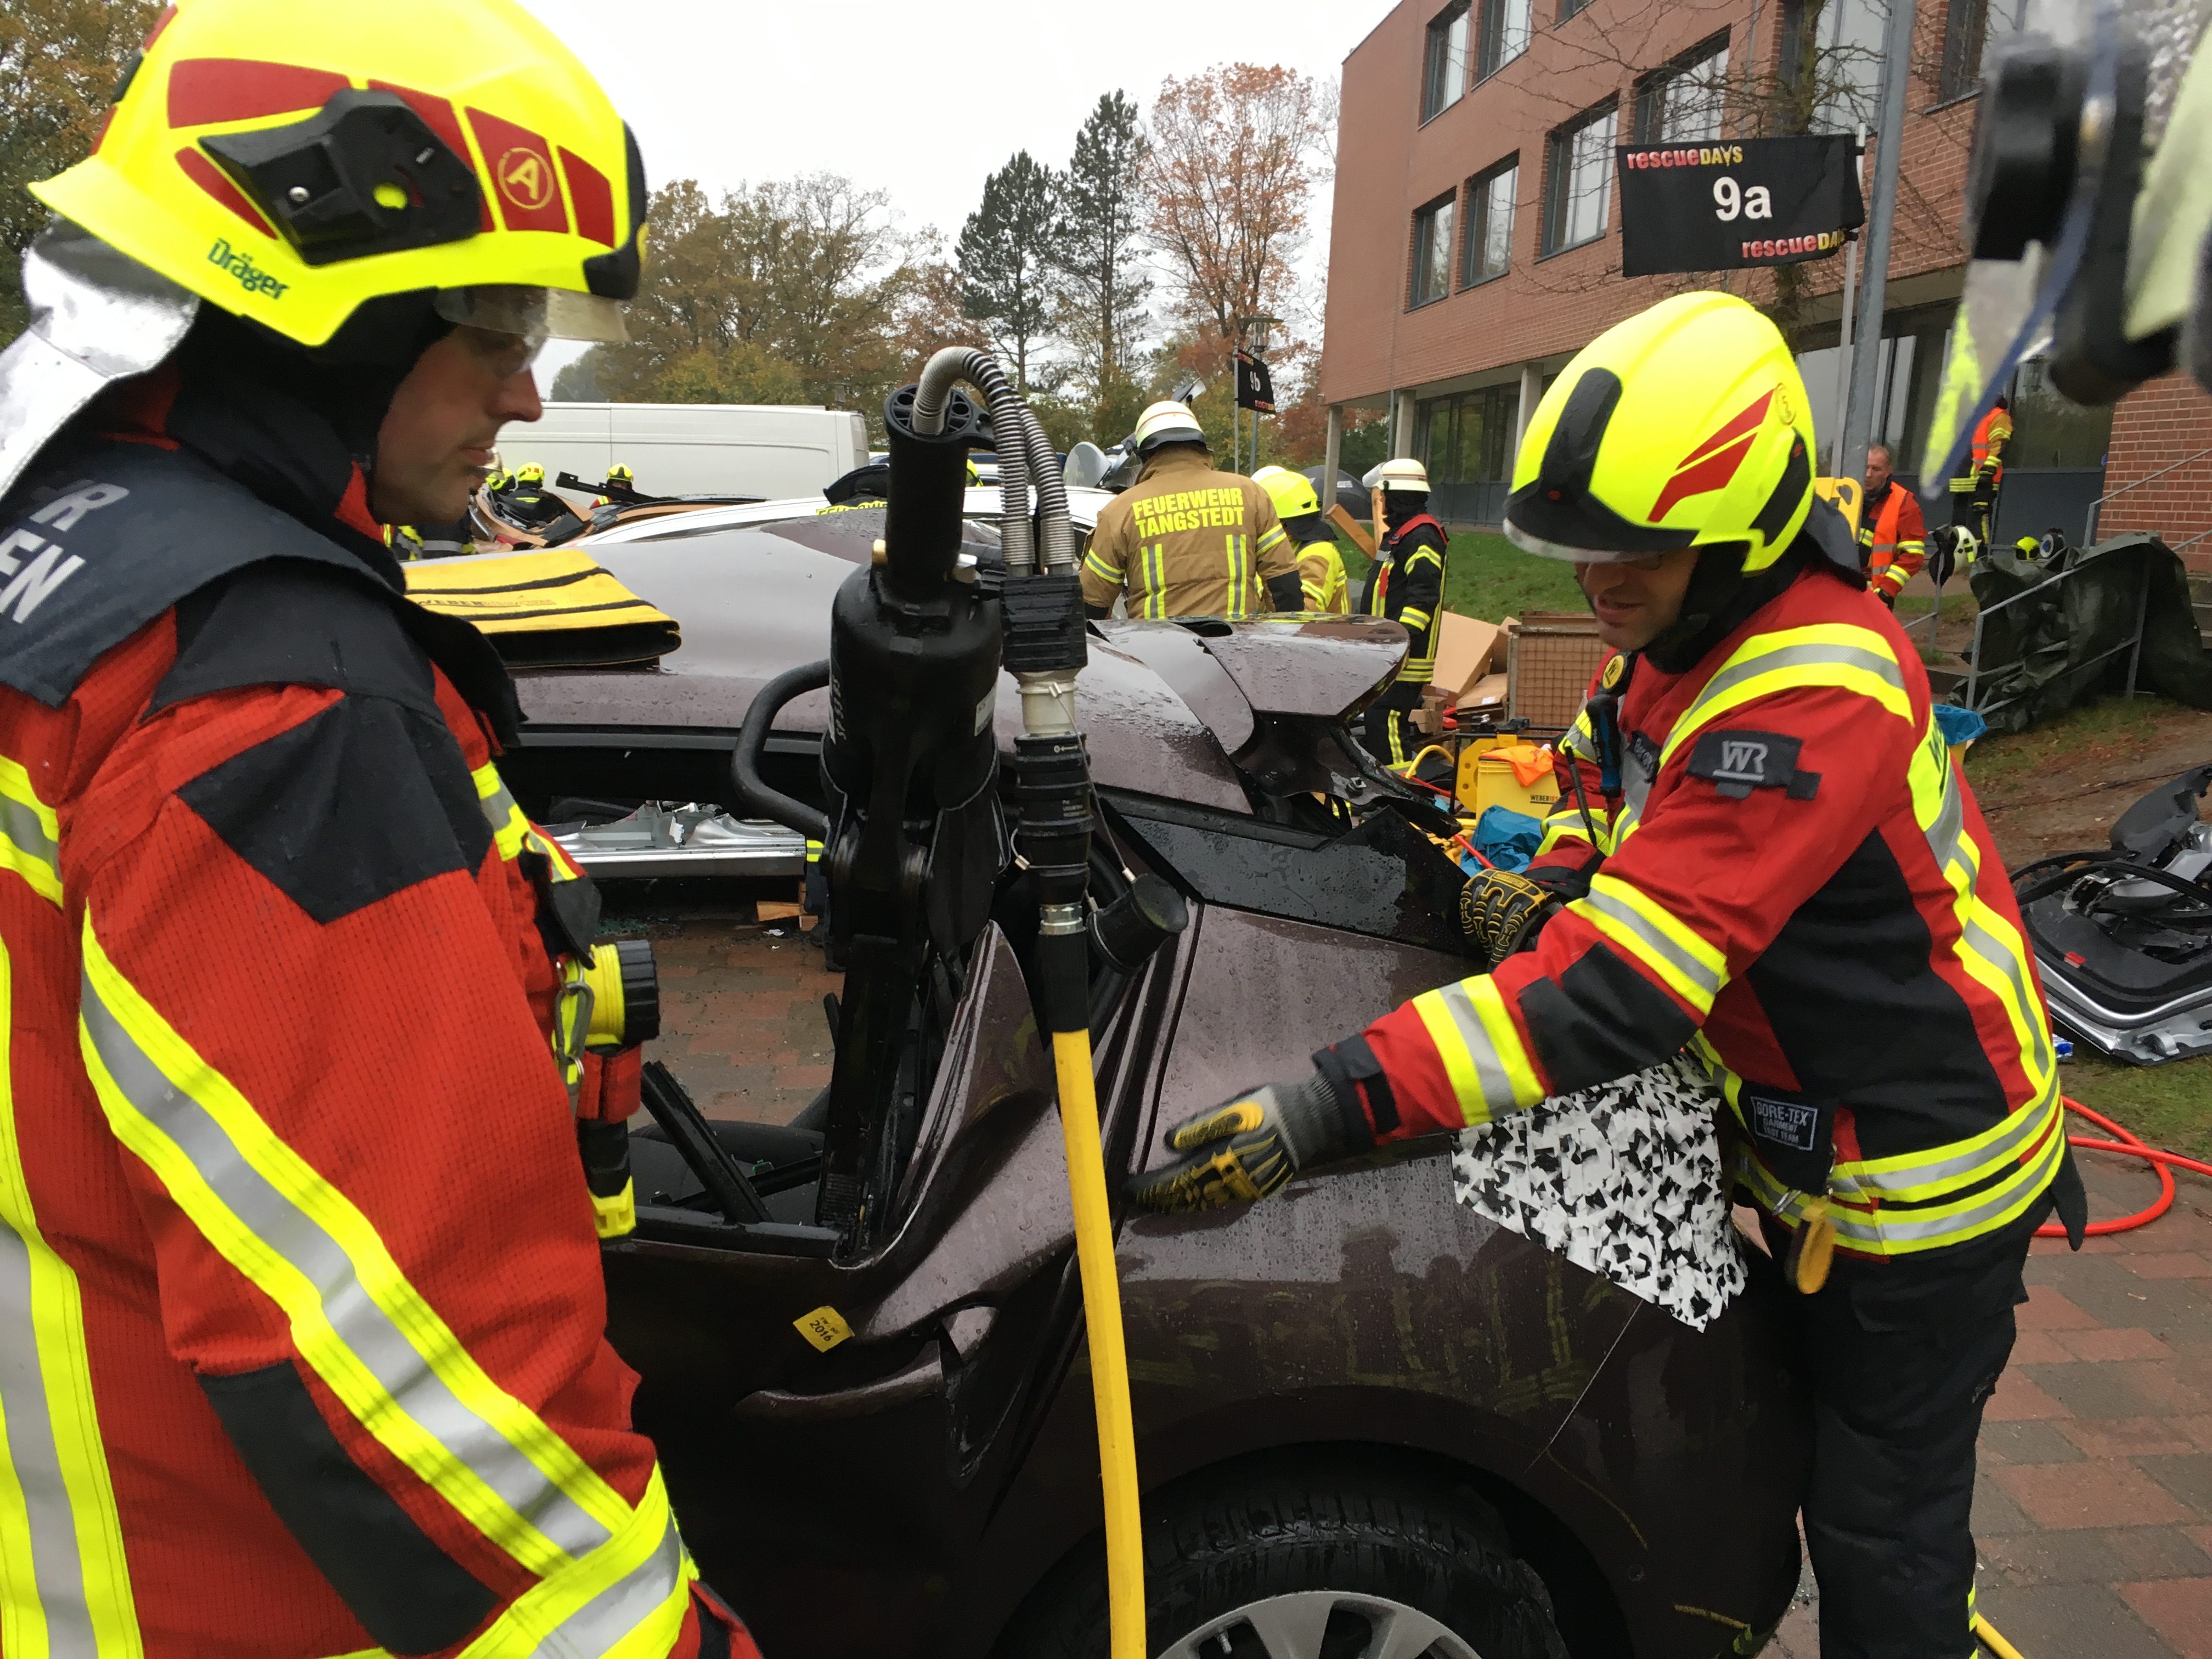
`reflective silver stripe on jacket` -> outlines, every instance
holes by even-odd
[[[82,979],[81,1017],[93,1046],[123,1096],[180,1150],[210,1189],[258,1240],[316,1287],[325,1315],[342,1340],[410,1419],[540,1533],[573,1557],[580,1557],[608,1540],[610,1534],[492,1426],[451,1391],[361,1283],[351,1258],[318,1222],[261,1176],[223,1127],[198,1103],[171,1085],[102,1000],[88,975]]]

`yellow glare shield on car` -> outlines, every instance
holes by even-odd
[[[465,558],[411,563],[404,567],[409,596],[430,611],[468,621],[486,635],[504,660],[514,666],[617,666],[650,663],[678,647],[682,638],[678,623],[625,587],[583,550],[554,549],[507,556]]]

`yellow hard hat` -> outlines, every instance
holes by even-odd
[[[1204,434],[1192,411],[1182,402],[1164,399],[1149,405],[1140,415],[1134,431],[1135,446],[1139,455],[1147,455],[1162,444],[1176,442],[1204,443]]]
[[[1594,563],[1715,544],[1741,544],[1744,574],[1770,567],[1804,526],[1813,502],[1814,432],[1808,398],[1789,347],[1774,325],[1742,299],[1701,291],[1668,299],[1609,329],[1575,356],[1540,402],[1520,445],[1504,516],[1506,535],[1526,552]]]
[[[1311,482],[1298,473],[1278,465],[1265,466],[1252,475],[1253,481],[1261,484],[1272,497],[1279,519],[1288,520],[1316,514],[1321,510],[1316,493]]]
[[[542,464],[525,464],[517,471],[515,476],[518,482],[526,483],[542,483],[544,477],[544,470]]]
[[[540,337],[623,339],[619,304],[636,293],[647,191],[638,148],[606,95],[581,62],[514,0],[380,0],[373,17],[355,8],[278,0],[182,0],[161,17],[126,75],[108,123],[88,160],[30,189],[46,205],[108,245],[212,303],[307,346],[323,345],[368,301],[428,291],[445,319]]]
[[[608,480],[629,484],[635,483],[635,474],[627,464],[617,463],[609,467],[605,476]]]

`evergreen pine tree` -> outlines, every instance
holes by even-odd
[[[980,207],[966,220],[956,249],[965,314],[988,327],[996,349],[1013,362],[1017,389],[1026,392],[1030,384],[1029,361],[1031,345],[1044,334],[1051,320],[1048,253],[1061,180],[1023,150],[986,179]]]
[[[1133,343],[1145,325],[1149,281],[1136,273],[1143,140],[1137,106],[1118,90],[1103,95],[1078,134],[1069,171],[1064,176],[1053,243],[1054,276],[1065,332],[1079,350],[1079,379],[1089,387],[1098,433],[1106,437],[1137,392],[1131,360]]]

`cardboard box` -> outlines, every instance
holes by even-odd
[[[1456,698],[1490,671],[1502,655],[1504,634],[1499,625],[1447,611],[1439,615],[1436,647],[1436,665],[1431,682]]]
[[[1462,711],[1502,712],[1509,696],[1509,677],[1502,672],[1485,673],[1462,694],[1456,707]]]

